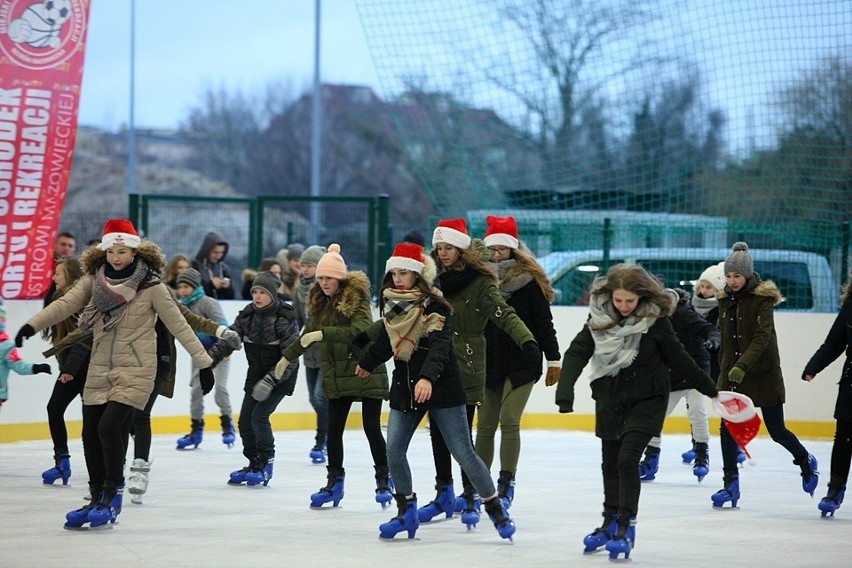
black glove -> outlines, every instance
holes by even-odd
[[[714,352],[718,351],[720,344],[720,340],[714,337],[707,339],[704,343],[705,346],[709,351]]]
[[[36,333],[32,326],[28,324],[24,324],[20,329],[17,334],[15,338],[15,345],[20,348],[23,344],[24,339],[27,339],[31,337]]]
[[[271,373],[266,373],[254,386],[252,390],[252,396],[256,401],[261,402],[266,401],[270,396],[272,391],[279,383]]]
[[[541,356],[541,352],[536,342],[534,341],[529,341],[523,344],[522,349],[526,361],[533,362],[540,361]]]
[[[350,343],[350,351],[357,352],[362,350],[370,343],[370,339],[368,334],[362,331],[354,336]]]
[[[215,382],[213,371],[211,367],[199,369],[199,376],[202,392],[205,396],[213,389]]]
[[[43,363],[33,364],[32,370],[34,374],[42,373],[47,374],[51,374],[51,368],[49,364]]]

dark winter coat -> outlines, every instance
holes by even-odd
[[[501,278],[500,289],[506,297],[506,303],[511,307],[533,335],[544,357],[549,361],[560,361],[560,353],[549,302],[545,297],[539,282],[529,273],[519,274],[511,270]],[[542,374],[542,362],[540,357],[533,361],[528,359],[515,341],[505,332],[489,321],[485,329],[487,359],[486,364],[486,387],[493,391],[500,392],[507,376],[514,388],[539,380]],[[527,283],[508,294],[510,283],[522,279]]]
[[[230,268],[225,261],[229,250],[229,244],[221,233],[211,231],[205,235],[201,246],[191,264],[201,275],[201,282],[207,296],[223,300],[235,299],[234,283]],[[208,259],[209,253],[216,245],[224,245],[224,254],[218,262],[212,264]],[[211,277],[227,278],[231,279],[231,287],[218,289],[212,285]]]
[[[719,354],[720,373],[717,383],[719,389],[735,391],[749,396],[757,407],[769,407],[785,402],[785,390],[774,322],[774,308],[782,299],[781,293],[772,281],[761,281],[756,272],[740,292],[734,293],[727,287],[716,295],[719,301],[719,317],[718,322],[722,339]],[[729,383],[728,374],[735,365],[746,372],[740,384]]]
[[[529,341],[535,341],[535,337],[515,312],[501,296],[494,279],[473,269],[469,268],[463,271],[448,270],[438,275],[438,282],[444,296],[452,306],[453,348],[463,379],[468,404],[479,404],[483,400],[486,371],[486,341],[484,331],[489,322],[510,336],[516,345],[521,346]]]
[[[707,396],[715,397],[718,391],[710,378],[687,353],[675,334],[669,319],[664,317],[658,319],[642,336],[636,358],[629,366],[619,371],[617,375],[598,378],[591,383],[592,397],[595,401],[596,415],[596,437],[607,440],[619,440],[628,432],[637,432],[655,436],[661,431],[666,415],[670,389],[669,369],[685,379],[689,388],[695,388]],[[584,326],[564,354],[560,378],[555,399],[561,413],[573,412],[575,382],[594,354],[595,342],[588,327]]]
[[[268,311],[256,309],[251,303],[240,311],[235,321],[230,327],[239,334],[242,340],[248,367],[244,389],[247,393],[251,392],[254,386],[265,374],[273,372],[285,349],[290,345],[298,342],[298,331],[292,306],[275,299],[276,308]],[[294,392],[298,369],[298,359],[290,359],[290,363],[275,389],[288,396]],[[209,351],[216,364],[233,352],[233,348],[222,341],[218,341]]]
[[[687,352],[703,370],[709,371],[711,356],[704,342],[712,339],[720,343],[720,333],[715,324],[710,322],[697,313],[689,302],[688,294],[681,290],[676,290],[678,294],[678,300],[674,312],[670,317],[673,329]],[[671,390],[675,391],[688,389],[687,382],[676,373],[671,372]]]
[[[839,390],[834,412],[834,419],[852,422],[852,295],[844,301],[844,302],[825,340],[805,366],[803,375],[816,375],[823,370],[845,352],[846,356],[839,382]]]
[[[452,352],[452,336],[450,315],[445,307],[435,302],[429,302],[424,311],[424,316],[435,312],[446,317],[443,330],[430,333],[420,339],[409,361],[395,360],[389,396],[391,409],[407,412],[424,408],[447,408],[466,404],[466,397],[456,359]],[[370,371],[393,356],[387,329],[382,324],[378,337],[364,354],[358,364],[364,369]],[[430,399],[423,403],[416,403],[413,396],[414,386],[422,378],[427,378],[432,384],[432,394]]]
[[[310,289],[306,303],[308,320],[303,333],[320,330],[324,333],[320,344],[320,367],[323,378],[323,387],[327,398],[333,399],[346,397],[388,399],[388,375],[384,365],[377,366],[369,377],[362,379],[355,374],[359,356],[352,356],[350,344],[355,336],[373,323],[369,279],[362,271],[351,271],[340,282],[340,290],[332,297],[327,297],[318,285]],[[306,352],[299,341],[295,341],[284,352],[288,360],[295,360]]]

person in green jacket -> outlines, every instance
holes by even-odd
[[[716,397],[719,392],[709,375],[698,366],[680,342],[668,317],[674,308],[672,298],[652,275],[638,265],[617,264],[610,268],[606,277],[597,277],[590,287],[590,317],[564,354],[561,374],[556,393],[556,403],[563,414],[573,412],[575,383],[589,362],[592,397],[595,402],[595,435],[601,439],[604,495],[604,524],[584,538],[585,552],[589,553],[605,546],[612,560],[622,554],[628,559],[636,538],[635,525],[640,493],[639,460],[651,437],[661,431],[665,419],[670,390],[670,371],[683,380],[689,388],[695,388],[708,397]]]
[[[317,262],[316,273],[317,283],[308,292],[306,302],[307,320],[301,338],[286,349],[278,367],[283,371],[288,361],[294,361],[315,343],[319,341],[319,357],[323,388],[328,401],[328,428],[327,447],[328,451],[327,484],[311,496],[311,508],[319,508],[330,501],[336,508],[344,495],[345,481],[343,435],[352,402],[361,401],[363,426],[374,462],[377,487],[375,497],[384,509],[393,499],[387,463],[386,443],[381,430],[381,405],[388,397],[388,376],[384,365],[378,366],[367,379],[356,376],[358,358],[351,355],[351,344],[354,337],[373,323],[369,280],[365,273],[358,271],[348,271],[339,244],[333,242]]]
[[[524,357],[541,365],[541,353],[533,335],[516,313],[504,300],[497,285],[496,273],[486,262],[490,253],[481,240],[471,241],[464,219],[440,220],[434,231],[432,256],[438,268],[437,284],[453,309],[452,322],[453,335],[452,346],[461,373],[466,395],[467,423],[470,432],[476,407],[483,402],[486,370],[486,341],[484,331],[489,321],[510,336],[522,350]],[[465,472],[462,470],[463,493],[456,498],[453,488],[451,455],[438,424],[430,416],[429,425],[436,472],[436,499],[418,510],[419,522],[428,522],[443,512],[448,519],[455,512],[462,512],[462,520],[469,528],[478,522],[480,500]]]

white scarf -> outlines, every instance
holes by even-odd
[[[613,375],[632,364],[638,354],[641,337],[657,319],[660,309],[658,305],[648,302],[641,303],[632,314],[622,320],[620,315],[612,304],[610,294],[601,294],[590,297],[590,319],[588,325],[595,343],[595,350],[591,361],[592,369],[590,381],[603,377]]]

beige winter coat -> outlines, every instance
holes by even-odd
[[[138,291],[127,307],[127,312],[117,326],[110,332],[104,332],[102,320],[98,319],[93,328],[93,344],[88,376],[83,395],[83,405],[101,405],[113,400],[139,409],[143,409],[153,389],[156,370],[156,348],[155,323],[158,316],[178,341],[183,345],[199,368],[211,367],[212,360],[180,312],[178,307],[164,284],[160,282]],[[87,272],[72,289],[26,322],[37,331],[56,323],[80,311],[90,302],[95,271],[105,262],[105,253],[96,249],[87,252],[83,260]],[[138,254],[158,273],[161,269],[162,257],[157,246],[143,241]]]

